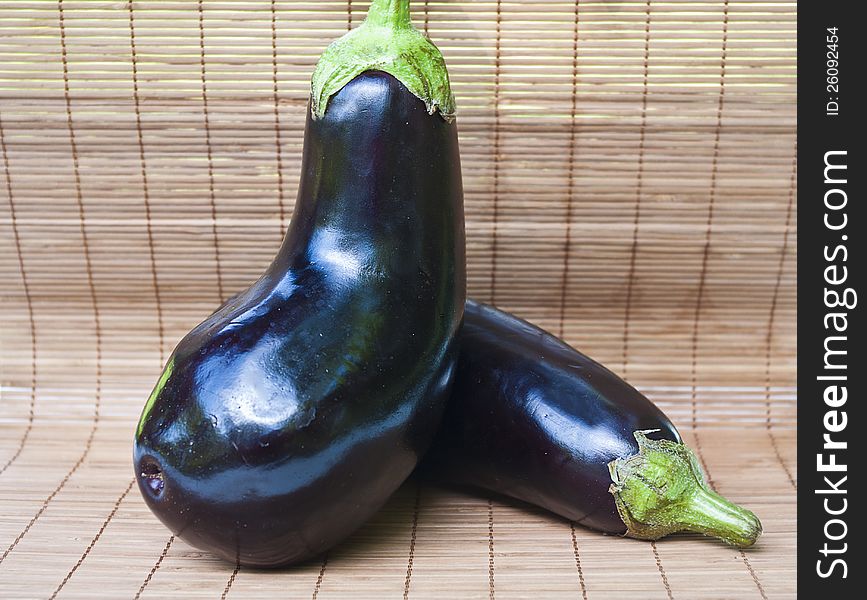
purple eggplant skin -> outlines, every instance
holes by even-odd
[[[191,544],[244,566],[275,567],[310,559],[338,543],[375,513],[413,470],[435,435],[451,386],[457,354],[455,340],[466,299],[462,191],[456,125],[427,111],[424,103],[390,75],[367,70],[332,97],[324,117],[307,119],[300,189],[292,222],[278,255],[262,277],[195,328],[177,345],[143,413],[134,440],[134,467],[139,486],[148,506],[170,530]]]
[[[501,310],[470,300],[466,303],[460,341],[461,346],[453,390],[439,433],[421,470],[436,480],[483,489],[540,506],[567,519],[602,532],[622,534],[627,531],[609,488],[612,482],[607,463],[639,453],[634,431],[659,429],[648,437],[681,442],[680,435],[667,417],[641,393],[611,371],[545,331]]]

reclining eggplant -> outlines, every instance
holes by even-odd
[[[738,547],[753,545],[761,532],[761,524],[753,513],[730,502],[708,488],[698,460],[681,439],[672,422],[643,395],[612,372],[541,329],[495,308],[467,301],[460,338],[460,352],[453,390],[440,431],[422,468],[439,480],[481,488],[537,505],[577,523],[604,532],[651,540],[685,530],[711,535]]]

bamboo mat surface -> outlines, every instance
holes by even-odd
[[[408,481],[376,518],[323,560],[278,572],[239,571],[170,537],[131,487],[131,439],[140,410],[175,342],[225,299],[250,284],[267,266],[293,213],[310,74],[325,44],[363,19],[367,1],[200,1],[6,0],[0,6],[0,448],[0,598],[393,598],[791,598],[795,591],[795,275],[797,231],[795,204],[795,3],[735,0],[647,1],[428,0],[412,2],[414,22],[431,35],[446,57],[457,102],[465,193],[469,295],[530,319],[614,369],[654,400],[699,449],[716,489],[759,514],[767,531],[756,548],[743,552],[688,535],[652,544],[597,535],[531,508]]]
[[[700,536],[676,536],[652,543],[597,534],[528,506],[471,496],[465,492],[422,485],[411,479],[369,523],[322,559],[278,572],[237,569],[172,537],[147,509],[133,483],[130,461],[132,429],[127,423],[101,422],[85,459],[81,463],[82,441],[90,437],[90,426],[61,421],[37,424],[25,452],[3,475],[0,545],[4,552],[0,570],[0,598],[245,598],[638,598],[792,598],[795,590],[795,566],[794,431],[714,428],[686,431],[687,442],[700,449],[716,490],[757,512],[766,530],[757,547],[741,552]],[[3,444],[4,457],[15,448]]]

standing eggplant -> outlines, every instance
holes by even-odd
[[[468,300],[460,340],[461,347],[454,387],[441,428],[424,468],[443,481],[479,487],[534,504],[593,529],[651,540],[684,530],[712,535],[740,548],[754,544],[762,529],[756,515],[730,502],[708,488],[701,467],[668,418],[641,393],[607,369],[541,329],[497,309]]]
[[[278,255],[259,281],[224,305],[180,341],[144,408],[135,436],[134,463],[139,486],[149,507],[176,534],[193,545],[243,565],[273,567],[304,560],[326,551],[368,519],[409,475],[435,435],[452,382],[456,357],[455,337],[462,317],[465,297],[465,259],[461,176],[453,100],[442,55],[410,22],[408,1],[374,0],[365,23],[328,47],[316,68],[305,135],[302,174],[294,216]]]

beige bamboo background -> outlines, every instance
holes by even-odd
[[[615,369],[657,402],[693,440],[717,488],[758,511],[768,531],[759,548],[744,554],[686,537],[651,545],[605,538],[524,507],[408,484],[375,521],[324,561],[275,575],[234,570],[174,540],[147,512],[130,483],[129,449],[133,424],[165,357],[179,337],[223,300],[254,280],[274,254],[294,208],[310,73],[326,43],[362,20],[368,2],[9,0],[0,3],[0,363],[0,592],[2,598],[175,596],[406,597],[789,597],[794,591],[795,243],[795,3],[738,1],[415,1],[414,19],[444,51],[458,103],[467,216],[469,293],[540,324]],[[625,577],[608,558],[615,555],[627,564]]]

